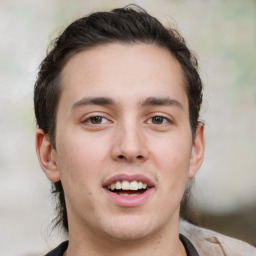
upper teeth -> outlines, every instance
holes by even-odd
[[[148,185],[147,184],[140,181],[132,181],[130,182],[125,180],[123,181],[117,181],[108,185],[108,189],[115,190],[131,190],[146,189]]]

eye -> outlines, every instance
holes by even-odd
[[[93,116],[91,117],[90,117],[83,121],[83,123],[86,123],[95,125],[109,123],[111,122],[107,119],[101,116]]]
[[[160,125],[168,123],[170,123],[170,120],[168,118],[161,116],[153,116],[155,117],[151,117],[148,121],[148,123],[153,124]]]
[[[164,118],[160,116],[156,116],[152,118],[152,123],[155,124],[162,124],[164,120]]]
[[[92,117],[89,119],[91,123],[95,124],[99,124],[102,123],[103,119],[103,118],[99,116],[94,116],[96,117]]]

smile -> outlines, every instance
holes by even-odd
[[[112,183],[108,185],[107,189],[115,193],[116,193],[121,196],[135,196],[145,192],[149,187],[148,188],[148,184],[141,181],[132,181],[130,182],[126,180],[122,180],[124,181],[117,181]]]
[[[103,187],[105,191],[114,203],[120,206],[127,206],[125,207],[137,206],[143,204],[152,192],[154,190],[154,186],[153,182],[149,179],[141,175],[135,175],[131,176],[123,175],[119,175],[114,177],[113,177],[105,183],[104,187]]]

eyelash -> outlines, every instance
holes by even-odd
[[[93,125],[100,125],[105,123],[109,123],[112,121],[110,121],[106,118],[99,115],[94,115],[96,116],[91,116],[82,121],[82,123]],[[94,123],[91,121],[95,118],[98,118],[102,121],[99,123]],[[107,121],[102,122],[103,119]]]
[[[96,116],[91,116],[82,121],[83,124],[88,124],[94,126],[100,125],[108,123],[113,123],[110,120],[100,115],[94,115]],[[159,126],[161,125],[172,124],[173,122],[173,121],[166,117],[159,115],[155,115],[146,120],[146,123],[153,125]],[[159,119],[160,123],[154,123],[154,118],[156,121],[157,117]],[[93,120],[93,119],[97,119],[95,124]],[[104,120],[106,121],[103,121]]]
[[[169,123],[173,123],[171,120],[165,117],[160,115],[155,115],[157,116],[154,116],[148,119],[147,123],[149,123],[153,125],[164,125],[168,123],[171,124]],[[163,122],[159,123],[155,123],[154,124],[153,119],[157,119],[155,118],[161,118],[159,119]],[[151,122],[148,121],[151,120]]]

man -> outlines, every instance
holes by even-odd
[[[49,180],[53,181],[53,192],[58,194],[59,203],[57,223],[61,223],[68,232],[69,239],[47,255],[63,255],[68,256],[91,255],[199,255],[209,244],[202,245],[201,240],[193,241],[189,233],[195,227],[185,223],[183,227],[185,236],[180,234],[179,222],[181,202],[189,179],[193,178],[203,161],[204,149],[204,126],[199,120],[199,113],[202,100],[202,84],[197,71],[197,62],[187,47],[182,37],[175,30],[166,28],[157,20],[139,8],[128,7],[107,12],[95,13],[76,21],[69,26],[56,41],[52,49],[41,64],[34,95],[35,111],[38,127],[36,134],[36,149],[41,166]],[[210,248],[217,248],[226,256],[225,245],[218,244],[218,239],[211,241]],[[255,250],[247,244],[243,246],[249,252]]]

